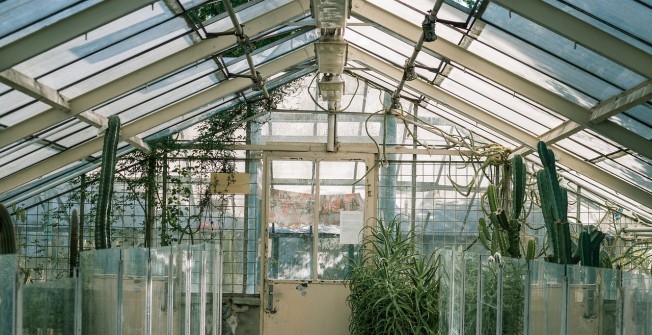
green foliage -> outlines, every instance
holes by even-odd
[[[439,297],[440,279],[438,272],[440,261],[436,255],[422,255],[417,248],[413,231],[401,232],[399,219],[388,222],[378,221],[377,226],[369,229],[363,243],[357,253],[364,256],[350,260],[351,270],[347,277],[351,292],[346,301],[352,312],[349,328],[352,335],[373,334],[437,334],[439,325]]]
[[[10,215],[7,209],[4,205],[0,203],[0,254],[15,254],[17,251],[16,239],[14,225]]]
[[[600,259],[601,253],[601,249],[600,248],[602,240],[606,237],[606,234],[598,230],[594,230],[590,232],[582,231],[579,236],[579,252],[581,264],[582,266],[600,267],[601,265]]]
[[[102,162],[99,183],[99,195],[96,210],[95,233],[95,248],[100,249],[111,248],[111,235],[109,222],[111,215],[111,201],[112,197],[115,171],[117,146],[119,141],[120,125],[120,119],[116,114],[109,117],[107,130],[104,139],[104,144],[102,154]]]
[[[487,191],[483,196],[483,210],[489,221],[484,218],[479,218],[479,239],[485,248],[493,254],[497,252],[506,257],[521,258],[520,234],[522,225],[525,221],[527,216],[523,210],[525,200],[527,175],[525,163],[520,155],[515,155],[511,161],[504,162],[502,166],[502,179],[497,183],[488,185]],[[489,211],[484,207],[485,202],[489,204]]]

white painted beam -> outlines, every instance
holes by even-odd
[[[154,0],[131,0],[127,1],[104,1],[90,7],[61,20],[46,26],[37,31],[4,46],[0,48],[0,70],[4,70],[12,67],[43,52],[55,47],[92,30],[126,15],[152,3],[157,2]]]
[[[406,87],[414,90],[423,95],[450,107],[466,117],[505,136],[530,147],[535,147],[540,139],[511,124],[490,114],[467,102],[421,80],[417,80],[406,82]],[[550,146],[559,157],[559,164],[585,175],[611,189],[639,202],[652,209],[652,195],[635,185],[616,177],[577,157],[556,146]],[[353,45],[349,45],[348,59],[360,61],[391,81],[397,82],[402,76],[402,70],[373,56]]]
[[[652,78],[652,55],[596,27],[541,0],[491,0],[491,1],[516,13],[521,16],[573,41],[625,67],[630,69],[646,78]]]
[[[239,91],[249,88],[251,84],[250,78],[234,78],[188,98],[151,113],[130,123],[123,125],[120,132],[120,138],[124,140],[137,135],[145,131],[183,115],[188,112]],[[100,134],[98,137],[18,171],[0,180],[0,194],[30,181],[102,150],[104,134]],[[264,78],[279,73],[298,64],[315,58],[313,45],[308,45],[259,67],[258,70]]]
[[[652,99],[652,81],[648,80],[609,99],[603,101],[591,108],[591,115],[590,122],[594,124],[602,122],[606,120],[612,116]],[[649,66],[652,67],[652,62]]]
[[[40,113],[6,129],[0,130],[0,148],[17,141],[27,136],[57,124],[71,117],[131,90],[145,85],[154,80],[200,60],[222,52],[236,44],[236,39],[231,35],[212,39],[208,39],[157,61],[86,93],[69,101],[70,107],[70,112],[53,109]],[[309,0],[295,0],[245,23],[243,30],[247,36],[255,36],[277,26],[281,22],[285,22],[309,11]]]
[[[630,108],[646,101],[652,98],[652,82],[646,81],[613,97],[601,102],[590,109],[592,114],[590,122],[594,124],[602,122],[610,117]],[[567,120],[558,126],[551,129],[540,136],[539,139],[549,144],[551,144],[571,136],[585,128],[574,122]],[[533,148],[525,147],[521,147],[513,152],[513,154],[528,155],[535,151]]]
[[[590,124],[591,111],[572,102],[553,92],[533,83],[528,80],[457,45],[443,38],[439,38],[433,42],[425,43],[423,47],[430,50],[504,86],[550,109],[576,123],[589,128],[619,144],[648,158],[652,159],[652,147],[649,140],[623,127],[608,120],[597,124]],[[374,22],[413,42],[418,41],[422,31],[421,27],[366,0],[353,0],[352,14],[366,21]]]
[[[104,131],[108,126],[108,117],[105,116],[92,111],[87,111],[77,115],[76,118],[99,129],[100,133]],[[138,136],[133,136],[124,140],[127,141],[126,142],[138,149],[142,151],[147,153],[151,153],[151,149],[147,143]]]
[[[14,69],[9,69],[4,71],[0,72],[0,82],[12,88],[36,99],[58,109],[69,110],[69,104],[66,98],[61,96],[58,91],[46,85],[42,84],[30,77]]]

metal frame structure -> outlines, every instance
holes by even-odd
[[[436,79],[424,78],[405,82],[405,88],[453,109],[461,117],[516,143],[513,152],[525,155],[531,154],[537,142],[543,140],[554,147],[559,156],[560,164],[613,190],[615,196],[623,195],[646,207],[645,212],[652,212],[652,193],[649,185],[639,183],[639,178],[652,183],[648,170],[652,172],[650,134],[636,130],[614,118],[624,114],[630,118],[634,117],[633,108],[652,110],[651,53],[563,8],[538,1],[490,0],[491,5],[497,5],[525,20],[529,20],[543,29],[579,45],[643,78],[642,82],[626,87],[615,85],[621,92],[601,99],[591,107],[581,105],[503,65],[472,51],[468,44],[476,43],[487,2],[478,11],[466,10],[469,18],[465,24],[454,24],[443,15],[439,23],[461,34],[462,40],[440,37],[436,41],[423,43],[423,52],[442,61],[438,68],[432,68],[412,57],[416,64],[434,73]],[[130,14],[157,5],[157,1],[139,0],[126,3],[102,2],[77,9],[73,7],[57,12],[61,19],[15,38],[9,34],[0,38],[0,84],[0,99],[11,94],[29,97],[50,107],[30,116],[2,129],[3,116],[19,113],[34,104],[28,103],[0,113],[0,159],[21,153],[34,145],[58,152],[0,178],[0,193],[12,191],[41,176],[88,159],[101,150],[102,134],[107,118],[98,109],[172,75],[206,61],[215,61],[219,71],[223,71],[223,54],[236,46],[246,44],[249,37],[254,39],[290,25],[306,26],[314,23],[301,20],[311,14],[309,0],[287,0],[271,9],[264,2],[233,9],[230,5],[223,17],[206,20],[201,32],[187,13],[196,9],[168,0],[158,4],[170,12],[168,20],[185,20],[185,32],[167,42],[189,39],[189,45],[165,55],[74,96],[66,96],[64,90],[44,83],[44,78],[23,73],[19,65],[45,52],[97,34],[96,30]],[[263,79],[272,77],[316,58],[311,44],[287,49],[283,55],[262,65],[254,60],[250,52],[245,53],[251,78],[221,79],[212,87],[194,92],[127,122],[122,129],[120,137],[136,149],[149,150],[144,138],[159,126],[218,100],[250,89],[252,78],[259,87]],[[477,105],[439,87],[451,68],[460,69],[517,96],[561,121],[543,133],[534,133],[488,112]],[[401,2],[392,3],[351,0],[350,15],[363,22],[350,22],[351,28],[372,28],[412,45],[418,42],[423,32],[418,22],[411,21],[399,11],[387,10],[390,5],[406,11],[416,11]],[[387,78],[383,84],[397,93],[401,91],[405,66],[367,49],[367,42],[350,39],[347,72],[362,76],[374,73],[375,78]],[[45,135],[49,131],[76,119],[100,129],[97,137],[71,145]],[[564,143],[585,132],[617,150],[599,154],[597,158],[587,158],[568,149]],[[607,166],[597,164],[604,159],[625,170],[625,175],[613,176]],[[624,156],[641,164],[638,170],[616,160]],[[445,1],[446,12],[459,11],[461,7]],[[644,115],[639,115],[637,121],[652,130]],[[356,61],[364,63],[369,69],[350,67]],[[577,88],[577,92],[593,97],[586,89]],[[594,77],[609,83],[609,79],[593,73]],[[109,72],[101,69],[93,75],[97,77]],[[644,47],[652,43],[638,37]],[[409,54],[403,50],[394,50],[397,54]],[[76,83],[91,78],[87,75]],[[627,180],[630,174],[638,179]],[[9,42],[1,42],[9,36]]]

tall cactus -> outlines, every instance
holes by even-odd
[[[557,174],[554,153],[546,146],[545,142],[540,141],[537,146],[538,152],[544,169],[537,172],[537,182],[540,198],[542,211],[549,240],[553,248],[553,254],[547,257],[552,262],[562,264],[571,264],[575,263],[572,256],[572,245],[567,214],[568,204],[568,197],[566,189],[560,186]]]
[[[505,172],[501,181],[503,185],[502,192],[499,192],[499,186],[495,184],[489,185],[487,191],[484,196],[489,204],[489,211],[485,213],[489,218],[489,224],[485,218],[479,218],[479,239],[484,246],[493,253],[498,252],[502,255],[517,258],[521,258],[520,238],[521,226],[526,186],[526,167],[521,155],[515,155],[507,166],[503,167]],[[507,173],[511,169],[511,174]]]
[[[110,226],[111,206],[116,160],[117,145],[119,141],[120,120],[118,116],[113,115],[108,118],[108,128],[105,135],[102,157],[102,162],[99,183],[99,189],[96,210],[95,233],[95,249],[101,249],[110,248]]]
[[[594,230],[590,232],[585,231],[581,232],[579,236],[579,253],[581,264],[582,266],[600,267],[601,263],[600,260],[601,254],[601,250],[600,248],[602,240],[606,237],[606,234],[598,230]]]
[[[15,232],[13,223],[10,215],[8,211],[4,205],[0,203],[0,254],[13,254],[17,253],[17,249]]]
[[[79,240],[79,217],[78,212],[76,208],[74,208],[71,213],[70,226],[69,251],[69,273],[71,278],[74,273],[74,269],[78,266],[79,246],[78,242]]]

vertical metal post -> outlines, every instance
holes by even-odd
[[[81,253],[84,249],[84,225],[85,221],[84,219],[85,215],[86,187],[86,175],[82,173],[80,184],[81,184],[80,189],[79,215],[79,228],[78,249]]]
[[[455,299],[454,300],[455,294],[455,254],[452,250],[450,251],[451,259],[450,257],[451,263],[449,269],[449,301],[448,305],[449,309],[448,317],[449,319],[448,323],[449,327],[448,332],[449,335],[453,335],[454,333],[455,322],[454,321],[455,315],[454,311]]]
[[[148,249],[148,253],[146,273],[146,326],[145,331],[146,335],[151,335],[152,325],[152,301],[153,297],[152,276],[151,251],[151,249]]]
[[[333,152],[335,151],[336,143],[336,129],[337,125],[336,118],[336,114],[332,111],[328,113],[327,120],[328,127],[327,130],[327,141],[326,150],[329,152]]]
[[[524,329],[523,334],[528,335],[530,327],[529,328],[530,320],[529,322],[530,314],[530,310],[531,288],[531,270],[530,265],[532,261],[527,259],[526,264],[527,264],[526,269],[524,284],[524,313],[523,317],[524,323]]]
[[[569,282],[567,273],[568,269],[568,265],[564,265],[563,280],[562,286],[561,311],[561,316],[560,320],[561,324],[560,335],[568,335],[568,311],[569,289]]]
[[[212,332],[213,335],[219,334],[221,329],[222,309],[221,304],[218,304],[218,278],[219,274],[218,263],[221,262],[220,256],[218,250],[216,243],[213,248],[214,248],[212,267]]]
[[[74,318],[74,331],[75,335],[82,335],[82,315],[83,311],[82,300],[82,275],[80,269],[76,268],[74,272],[75,276],[75,286],[74,309],[75,313]]]
[[[205,327],[206,321],[206,274],[207,270],[206,266],[207,262],[207,253],[204,249],[201,252],[201,261],[200,284],[200,323],[199,327],[200,327],[199,331],[200,335],[205,335],[206,333]]]
[[[482,301],[483,295],[483,288],[482,265],[482,256],[478,254],[478,267],[477,290],[476,313],[476,335],[482,335],[482,309],[483,305]]]
[[[117,282],[117,295],[116,318],[116,335],[122,335],[122,321],[123,299],[123,278],[124,270],[123,251],[121,248],[119,251],[118,273],[116,278]]]
[[[320,186],[321,188],[320,180],[321,176],[320,167],[320,160],[314,160],[315,168],[315,186],[314,199],[313,222],[313,226],[312,261],[311,260],[312,278],[314,280],[318,280],[318,261],[319,238],[318,233],[319,235],[319,212],[318,208],[321,208],[320,199]]]
[[[497,287],[496,286],[497,291],[496,310],[497,311],[496,316],[496,335],[502,335],[503,333],[502,329],[503,321],[503,266],[501,262],[498,262]]]
[[[616,327],[615,325],[616,331],[616,335],[625,335],[624,328],[624,303],[625,297],[622,284],[623,279],[622,276],[622,271],[618,270],[616,272]]]
[[[461,277],[460,293],[461,291],[460,298],[460,317],[459,315],[460,323],[460,329],[459,334],[465,334],[465,285],[466,277],[465,254],[461,252],[461,274],[460,279]]]
[[[221,312],[222,308],[223,286],[222,284],[223,272],[223,252],[220,243],[217,246],[218,263],[217,261],[218,277],[217,276],[218,299],[219,315],[218,322],[218,326],[219,326],[217,334],[220,335],[222,334],[222,316]]]
[[[174,259],[173,248],[169,248],[170,252],[168,256],[168,263],[167,298],[167,331],[168,335],[173,335],[173,331],[174,311],[175,308],[174,303]]]
[[[190,335],[191,316],[191,305],[192,301],[191,296],[192,265],[191,252],[190,250],[184,250],[183,253],[183,268],[185,276],[185,281],[184,285],[185,293],[185,306],[184,329],[184,335]]]

